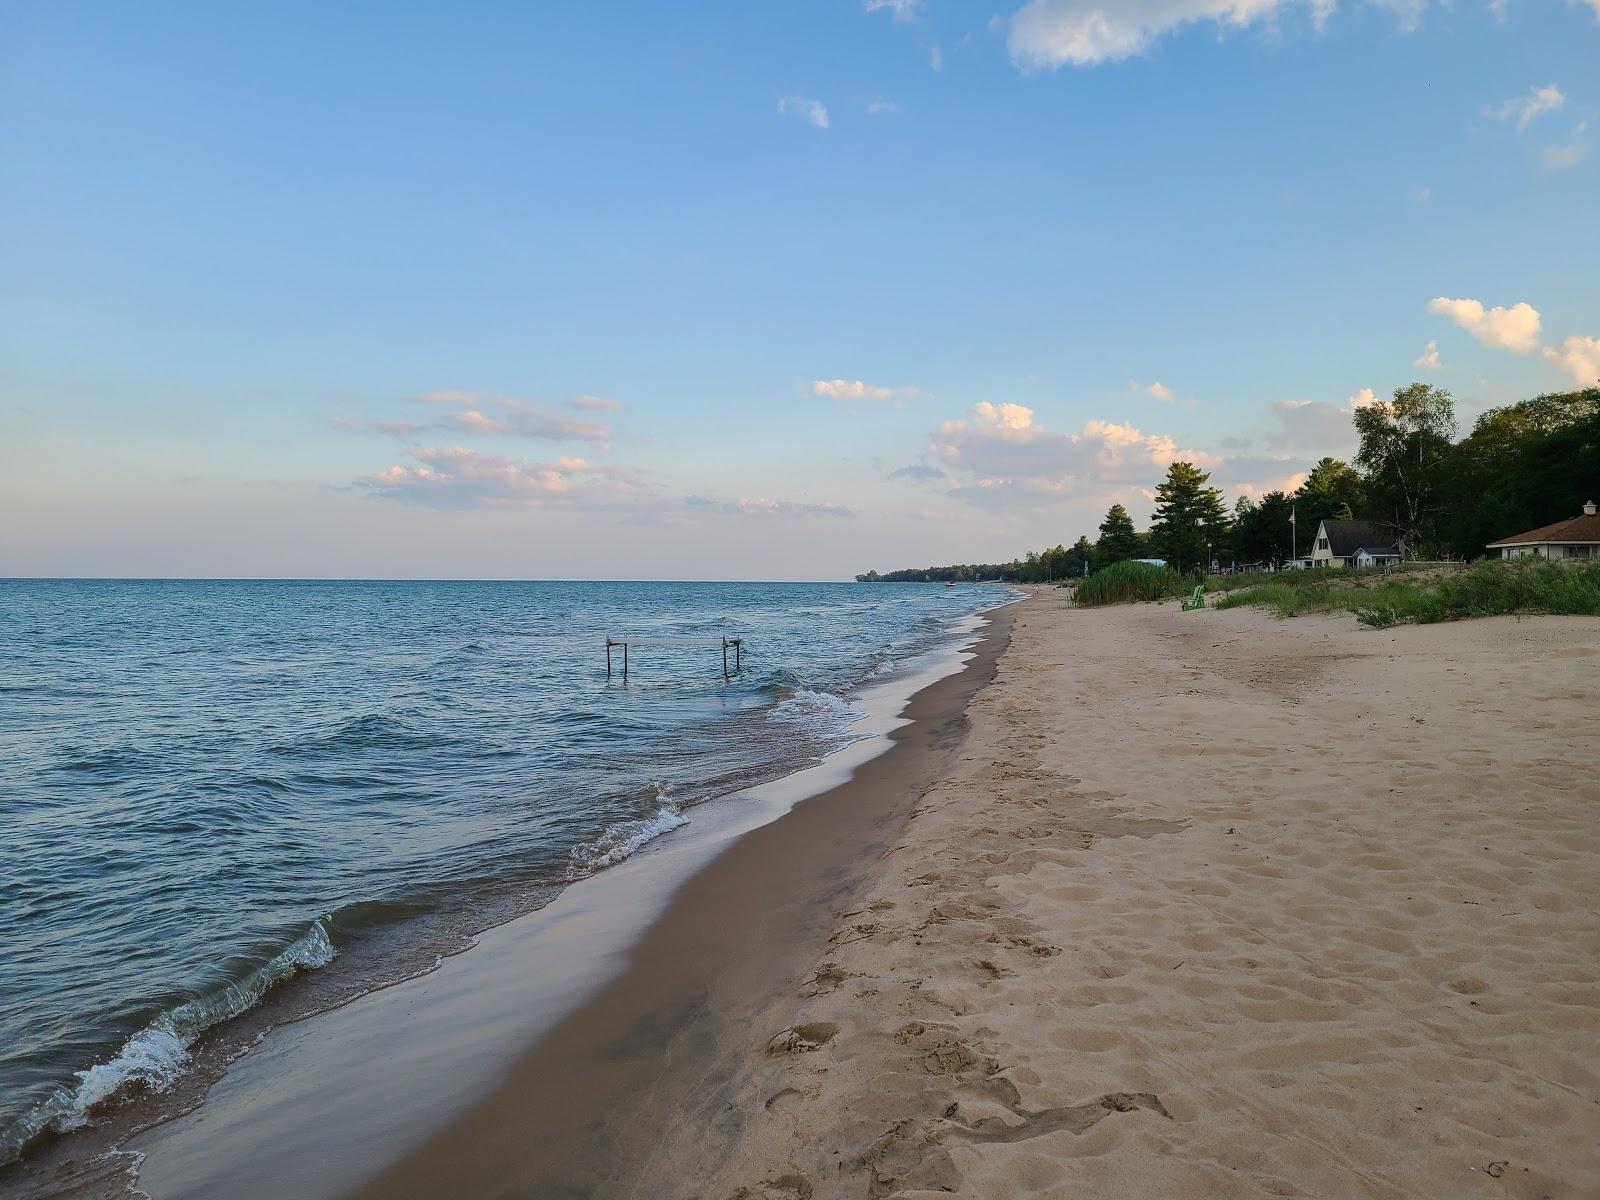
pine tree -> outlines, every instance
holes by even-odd
[[[1144,556],[1144,546],[1136,531],[1131,517],[1122,504],[1114,504],[1108,511],[1104,520],[1099,527],[1099,539],[1095,546],[1094,564],[1097,569],[1102,569],[1116,562]]]
[[[1158,555],[1179,571],[1188,572],[1204,567],[1210,561],[1213,549],[1223,546],[1228,533],[1228,518],[1220,490],[1206,486],[1210,476],[1189,463],[1175,462],[1170,466],[1167,478],[1157,489],[1157,507],[1151,530],[1151,539]]]

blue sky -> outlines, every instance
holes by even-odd
[[[1323,0],[808,1],[715,4],[0,5],[0,574],[837,578],[871,567],[1001,558],[1090,532],[1113,500],[1148,518],[1150,490],[1175,457],[1202,462],[1229,494],[1284,485],[1323,453],[1348,454],[1350,407],[1420,378],[1452,389],[1461,414],[1600,377],[1600,0]]]

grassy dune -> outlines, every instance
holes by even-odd
[[[1353,572],[1317,572],[1285,573],[1269,581],[1233,587],[1217,602],[1216,607],[1263,606],[1286,618],[1312,612],[1353,612],[1361,623],[1377,627],[1403,623],[1426,623],[1471,617],[1519,613],[1600,615],[1600,561],[1569,565],[1528,560],[1511,562],[1483,561],[1466,570],[1440,577],[1409,580],[1402,576],[1362,576]]]

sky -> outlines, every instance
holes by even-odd
[[[1229,499],[1293,484],[1319,456],[1352,454],[1351,409],[1419,379],[1451,390],[1464,431],[1485,408],[1600,379],[1600,0],[738,0],[696,3],[38,4],[0,0],[0,576],[838,579],[871,569],[1004,559],[1090,534],[1115,501],[1146,523],[1154,487],[1175,459],[1200,464]]]

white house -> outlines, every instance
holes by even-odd
[[[1600,557],[1600,516],[1593,501],[1584,503],[1581,515],[1488,544],[1488,551],[1498,551],[1501,558],[1537,557],[1549,560],[1585,559]]]
[[[1386,535],[1369,522],[1354,520],[1323,520],[1319,524],[1312,546],[1311,563],[1313,567],[1346,567],[1360,565],[1355,560],[1359,552],[1365,550],[1374,565],[1378,560],[1399,562],[1400,552],[1393,537]]]
[[[1359,547],[1350,560],[1348,565],[1361,569],[1365,569],[1399,564],[1402,560],[1397,546],[1392,545],[1385,547]]]

